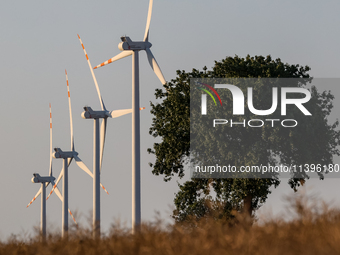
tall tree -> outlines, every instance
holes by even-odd
[[[308,72],[311,68],[304,66],[284,64],[280,59],[273,60],[270,56],[265,57],[261,56],[251,57],[249,55],[245,58],[228,57],[220,62],[216,62],[212,70],[208,72],[205,66],[202,71],[194,69],[190,72],[177,71],[177,77],[164,85],[164,89],[156,89],[156,99],[163,99],[161,104],[151,104],[152,112],[155,116],[150,131],[151,135],[162,138],[162,142],[154,144],[153,149],[148,149],[149,153],[155,154],[156,158],[155,163],[150,163],[154,175],[163,175],[165,181],[170,181],[173,175],[184,176],[184,168],[189,162],[189,156],[194,152],[190,152],[190,78],[238,78],[242,77],[267,78],[302,78],[304,82],[298,86],[304,86],[310,79]],[[220,149],[222,153],[228,150],[229,154],[229,161],[241,160],[241,164],[272,163],[310,163],[321,162],[325,164],[331,163],[333,154],[339,155],[339,150],[335,147],[339,145],[340,132],[336,130],[338,122],[330,125],[326,122],[332,108],[332,103],[333,96],[328,92],[320,93],[313,87],[311,91],[312,97],[310,105],[314,106],[316,115],[313,119],[313,125],[303,122],[296,130],[282,132],[244,128],[231,131],[229,138]],[[175,198],[175,205],[174,218],[178,221],[184,221],[191,217],[200,218],[210,215],[220,219],[227,219],[231,217],[232,210],[243,211],[250,215],[264,203],[270,193],[270,187],[279,185],[280,181],[274,175],[272,178],[262,179],[192,179],[179,186],[179,191]],[[289,180],[289,184],[294,190],[303,183],[308,176],[303,174]],[[256,99],[264,102],[268,97],[260,98],[261,92]],[[219,213],[212,213],[216,208]],[[264,131],[265,135],[257,134]],[[323,178],[321,173],[319,178]],[[315,144],[319,146],[310,146]],[[247,139],[247,143],[243,142]]]

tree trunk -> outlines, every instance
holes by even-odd
[[[252,216],[253,209],[252,204],[252,200],[253,196],[252,194],[248,194],[244,199],[244,205],[243,212],[247,217],[251,218]]]

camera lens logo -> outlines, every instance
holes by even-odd
[[[201,103],[202,103],[201,107],[202,115],[206,115],[207,113],[207,98],[207,94],[211,97],[213,100],[216,106],[217,106],[217,103],[214,97],[210,91],[207,89],[210,89],[217,97],[219,101],[221,106],[222,106],[222,102],[220,97],[216,90],[214,88],[207,84],[203,83],[197,82],[197,84],[200,84],[207,88],[205,88],[199,87],[197,88],[205,92],[208,93],[206,94],[202,94],[201,99],[202,97]]]

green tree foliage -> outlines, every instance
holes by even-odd
[[[184,167],[189,161],[189,156],[193,154],[190,150],[190,78],[238,78],[242,77],[255,78],[302,78],[303,82],[296,86],[303,86],[311,79],[308,73],[310,67],[285,64],[279,59],[274,60],[269,57],[258,56],[252,57],[248,55],[246,58],[228,57],[220,62],[215,61],[215,65],[210,72],[205,66],[202,71],[194,69],[190,72],[177,71],[177,77],[164,85],[164,89],[156,89],[156,99],[164,100],[159,104],[151,104],[154,116],[150,134],[162,138],[162,142],[154,144],[153,149],[147,150],[156,156],[156,163],[150,163],[154,175],[163,175],[165,181],[170,181],[173,175],[184,176]],[[228,151],[228,158],[225,163],[238,161],[241,165],[264,163],[299,164],[320,162],[326,164],[331,163],[333,154],[339,155],[339,150],[335,147],[339,145],[340,132],[335,130],[339,122],[330,125],[326,122],[332,108],[332,101],[333,97],[330,92],[319,93],[313,86],[311,90],[312,97],[309,103],[313,108],[313,119],[309,122],[299,124],[298,128],[283,131],[245,128],[229,130],[230,138],[221,148],[221,155]],[[230,219],[233,211],[243,211],[250,215],[264,203],[270,193],[270,187],[279,185],[280,181],[276,176],[266,179],[193,179],[179,186],[179,191],[175,198],[175,206],[174,217],[179,223],[193,217],[198,219],[211,215],[217,219]],[[309,177],[305,174],[289,179],[289,184],[294,190]],[[258,93],[255,100],[264,102],[271,97],[264,93]],[[300,118],[296,114],[294,118]],[[319,174],[321,180],[323,175]]]

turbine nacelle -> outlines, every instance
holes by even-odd
[[[121,37],[122,42],[120,43],[119,43],[118,47],[121,51],[128,50],[146,50],[147,48],[151,48],[152,44],[150,42],[146,41],[140,41],[136,42],[132,41],[129,37],[125,36],[123,37]]]
[[[77,152],[73,151],[63,151],[59,148],[54,148],[54,150],[53,155],[52,153],[53,158],[63,158],[63,159],[76,157],[78,154]]]
[[[31,179],[32,183],[42,183],[54,181],[56,179],[52,176],[43,176],[43,177],[38,174],[39,173],[34,173],[33,176],[35,176]]]
[[[81,115],[82,118],[85,119],[93,119],[106,118],[110,116],[108,111],[95,111],[91,109],[93,108],[85,106],[84,109],[85,110]]]

